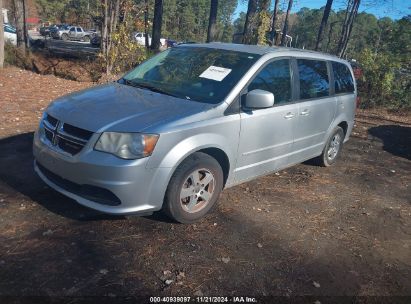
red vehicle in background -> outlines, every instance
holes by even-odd
[[[360,78],[362,77],[363,73],[363,72],[360,66],[356,60],[351,60],[349,62],[353,70],[354,75],[355,79],[357,82],[358,83]],[[358,109],[360,106],[361,100],[360,96],[357,96],[356,105]]]
[[[353,60],[351,61],[350,62],[350,63],[352,67],[354,74],[355,79],[358,81],[360,77],[361,77],[363,73],[361,68],[357,61]]]

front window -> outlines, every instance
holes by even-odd
[[[143,63],[124,76],[123,82],[127,84],[143,87],[151,87],[160,92],[177,97],[200,102],[215,104],[222,102],[227,95],[247,71],[260,57],[260,55],[234,51],[197,47],[180,46],[166,50]]]
[[[266,65],[256,76],[248,86],[248,91],[258,89],[268,91],[274,94],[275,98],[275,104],[279,104],[286,103],[291,101],[291,76],[289,60],[287,59],[282,59],[280,60],[276,60]]]

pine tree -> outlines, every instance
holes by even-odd
[[[323,33],[327,24],[331,9],[333,1],[334,0],[327,0],[327,2],[324,11],[320,26],[318,32],[315,48],[315,50],[321,49],[321,44],[323,37]]]
[[[210,5],[210,9],[209,22],[207,36],[207,42],[209,42],[214,41],[216,32],[216,24],[217,16],[218,4],[218,0],[211,0]]]

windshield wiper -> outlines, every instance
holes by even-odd
[[[153,86],[145,83],[139,83],[128,80],[123,78],[124,83],[127,85],[134,86],[132,87],[137,87],[150,90],[150,91],[163,94],[174,97],[180,98],[182,98],[176,95],[159,88]]]

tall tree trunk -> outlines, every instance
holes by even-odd
[[[24,17],[23,21],[24,35],[24,41],[26,49],[29,49],[30,45],[29,37],[28,32],[27,20],[28,16],[27,2],[26,1],[28,0],[23,0],[23,7]]]
[[[3,22],[4,24],[3,18],[3,14],[2,9],[3,5],[2,0],[0,0],[0,38],[0,69],[2,69],[4,65],[4,33]]]
[[[106,55],[107,57],[108,41],[108,24],[109,20],[108,11],[108,0],[104,0],[103,5],[103,16],[102,33],[101,50],[105,57]]]
[[[351,19],[349,25],[346,37],[346,40],[341,53],[339,56],[342,57],[344,57],[346,53],[347,48],[351,35],[354,22],[358,13],[359,6],[360,2],[360,0],[357,0],[354,7]]]
[[[257,0],[249,0],[248,3],[248,8],[247,10],[243,33],[243,43],[247,44],[251,44],[252,42],[255,29],[257,5]]]
[[[277,21],[278,9],[279,0],[275,0],[274,11],[272,16],[272,20],[271,22],[272,26],[270,35],[270,39],[271,45],[275,45],[276,35],[276,29],[275,25]]]
[[[336,53],[339,54],[341,51],[343,47],[348,26],[348,22],[350,14],[351,8],[355,0],[348,0],[347,6],[343,23],[341,28],[341,32],[339,40],[337,47]]]
[[[144,22],[145,36],[145,47],[148,49],[150,46],[148,31],[148,21],[149,7],[148,0],[145,0],[144,18]]]
[[[348,43],[352,30],[355,19],[357,15],[359,6],[360,4],[360,0],[349,0],[348,4],[347,5],[346,13],[343,25],[342,24],[342,29],[341,34],[336,52],[339,57],[343,57],[345,54]]]
[[[16,29],[17,39],[17,47],[24,51],[26,50],[27,38],[26,28],[25,23],[25,9],[24,0],[14,0],[15,18]]]
[[[120,0],[104,0],[103,5],[103,14],[104,16],[102,30],[102,38],[101,49],[105,59],[106,63],[106,73],[110,75],[113,67],[112,57],[110,59],[110,53],[112,46],[112,35],[116,30],[119,16],[120,6]]]
[[[336,22],[332,22],[330,25],[328,36],[328,39],[326,47],[325,52],[328,52],[332,37],[333,29],[335,25],[336,24],[340,21],[334,21]]]
[[[217,12],[218,8],[218,0],[211,0],[210,7],[210,11],[208,28],[207,37],[207,42],[210,42],[214,41],[215,38],[216,26]]]
[[[286,16],[283,29],[281,40],[281,46],[285,46],[287,41],[286,38],[287,33],[288,29],[288,20],[290,12],[292,8],[293,0],[289,0]]]
[[[316,51],[320,49],[321,49],[321,44],[323,37],[323,33],[328,21],[329,16],[331,9],[333,1],[334,0],[327,0],[327,2],[324,10],[323,15],[319,29],[316,42],[315,49]]]
[[[153,23],[152,34],[152,38],[151,49],[156,51],[159,50],[160,46],[161,30],[162,25],[163,5],[163,0],[155,0],[154,13]]]

